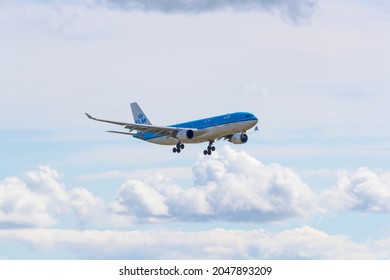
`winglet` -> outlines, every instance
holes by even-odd
[[[94,119],[92,120],[96,119],[94,118],[90,115],[87,113],[85,113],[86,115],[89,119]]]

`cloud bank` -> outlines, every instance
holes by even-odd
[[[119,187],[116,199],[107,201],[84,188],[67,189],[61,181],[61,175],[55,170],[47,166],[40,166],[38,170],[28,172],[23,178],[13,177],[6,178],[0,182],[0,228],[52,227],[61,222],[66,222],[80,226],[107,227],[105,226],[126,227],[136,224],[170,222],[206,222],[215,221],[238,222],[252,222],[259,223],[288,220],[294,218],[309,218],[327,212],[342,212],[351,211],[388,213],[390,209],[390,174],[385,172],[375,172],[366,168],[360,168],[355,171],[340,171],[336,184],[318,193],[313,192],[309,186],[303,182],[295,172],[278,164],[264,164],[244,152],[238,152],[226,145],[213,157],[201,157],[193,167],[193,186],[182,187],[169,178],[158,173],[145,180],[128,180]]]
[[[356,243],[343,235],[329,235],[311,227],[306,226],[276,233],[272,233],[262,230],[233,230],[217,229],[194,232],[188,232],[163,230],[141,231],[100,231],[94,230],[82,231],[49,229],[0,230],[0,240],[26,244],[43,252],[54,252],[59,249],[67,252],[76,253],[76,258],[89,259],[374,259],[389,258],[390,244],[388,240],[366,243]]]
[[[135,223],[149,223],[175,221],[183,222],[194,221],[200,222],[215,221],[244,222],[263,222],[287,219],[297,217],[307,217],[320,211],[316,196],[304,182],[291,170],[276,164],[265,165],[244,152],[238,152],[226,146],[213,158],[201,158],[193,167],[194,183],[192,187],[181,187],[168,178],[158,174],[144,181],[138,180],[128,180],[119,189],[117,197],[114,201],[106,201],[84,188],[66,189],[58,172],[47,166],[40,166],[38,170],[29,172],[24,178],[11,177],[0,182],[0,224],[3,228],[22,227],[51,227],[61,220],[69,220],[80,225],[93,225],[128,226]]]

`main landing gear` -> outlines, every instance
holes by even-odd
[[[204,155],[211,155],[213,151],[217,150],[216,149],[215,146],[213,146],[214,141],[209,141],[209,144],[206,150],[203,151]],[[185,145],[179,142],[173,149],[173,153],[179,153],[184,149]]]
[[[173,148],[173,153],[180,153],[182,149],[184,149],[185,146],[183,146],[185,145],[179,142],[176,146],[176,147]]]
[[[203,151],[204,155],[211,155],[214,150],[215,152],[215,146],[211,145],[215,142],[213,141],[209,141],[209,144],[206,150]]]

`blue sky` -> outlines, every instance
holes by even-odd
[[[390,145],[389,138],[390,40],[387,35],[390,25],[390,5],[385,1],[165,1],[163,5],[150,1],[2,1],[0,8],[0,259],[233,259],[386,259],[390,257]],[[123,121],[132,119],[129,102],[139,102],[153,124],[164,125],[236,111],[251,111],[259,117],[260,134],[252,135],[245,146],[217,142],[217,152],[210,157],[203,157],[203,145],[188,145],[181,155],[172,153],[170,148],[106,133],[112,126],[87,120],[84,111],[103,118]]]

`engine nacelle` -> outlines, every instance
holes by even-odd
[[[247,142],[248,140],[248,135],[244,133],[235,133],[237,134],[233,134],[229,140],[231,142],[235,144],[243,144]]]
[[[176,133],[176,138],[183,141],[186,140],[191,140],[194,136],[195,135],[193,130],[179,130],[177,134]]]

